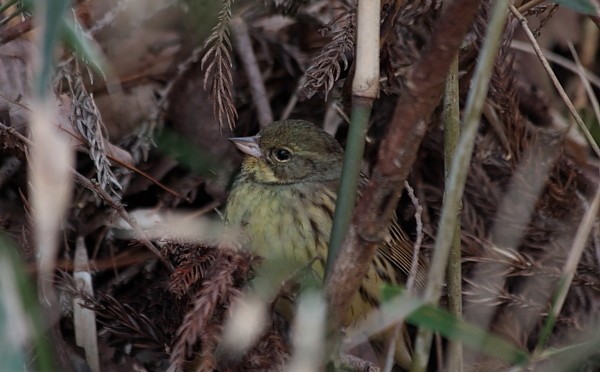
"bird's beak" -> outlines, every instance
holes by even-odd
[[[259,135],[248,137],[241,137],[229,138],[230,141],[241,151],[246,154],[260,159],[263,155],[261,151],[259,146],[258,141],[260,137]]]

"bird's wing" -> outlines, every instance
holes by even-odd
[[[396,269],[397,274],[397,280],[401,283],[406,283],[410,274],[413,258],[414,244],[399,224],[395,214],[389,229],[389,234],[386,240],[378,245],[377,257],[388,262]],[[422,293],[426,286],[427,281],[428,263],[426,259],[421,255],[419,255],[417,273],[414,282],[416,293]],[[361,173],[358,189],[358,196],[362,197],[362,191],[370,179],[365,174]]]
[[[396,216],[394,216],[389,229],[389,237],[379,245],[377,254],[382,258],[386,260],[392,264],[400,275],[398,279],[402,282],[405,283],[410,274],[413,260],[414,245],[407,235],[402,229],[398,223]],[[427,280],[428,263],[421,254],[418,257],[418,266],[416,276],[414,280],[415,289],[417,293],[421,293],[425,288]]]

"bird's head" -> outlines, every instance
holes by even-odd
[[[343,151],[336,139],[326,132],[309,122],[301,120],[285,120],[275,122],[261,130],[256,136],[246,137],[230,138],[237,148],[246,154],[242,169],[242,174],[256,182],[268,184],[288,184],[308,182],[322,182],[337,181],[340,177],[343,159]]]

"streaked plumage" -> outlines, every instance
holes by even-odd
[[[234,226],[240,226],[250,242],[251,248],[258,254],[266,258],[284,259],[298,266],[304,265],[316,257],[322,258],[313,265],[321,278],[324,272],[323,264],[326,256],[343,159],[343,150],[334,138],[309,122],[298,120],[287,120],[274,123],[263,129],[254,137],[232,139],[238,148],[246,153],[241,172],[233,186],[226,206],[225,215],[227,223]],[[345,317],[344,325],[350,325],[364,318],[367,312],[378,305],[381,286],[385,283],[397,284],[400,278],[405,278],[409,272],[412,259],[412,244],[394,220],[388,240],[382,244]],[[401,365],[406,366],[410,358],[403,342],[399,342],[396,359]],[[416,282],[419,287],[424,284],[420,276]]]

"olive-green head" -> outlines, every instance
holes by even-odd
[[[301,120],[285,120],[275,122],[261,130],[256,136],[251,137],[229,138],[246,156],[242,168],[242,176],[248,177],[256,182],[268,184],[289,184],[307,182],[316,182],[337,181],[340,177],[343,159],[343,151],[337,140],[326,132],[309,122]]]

